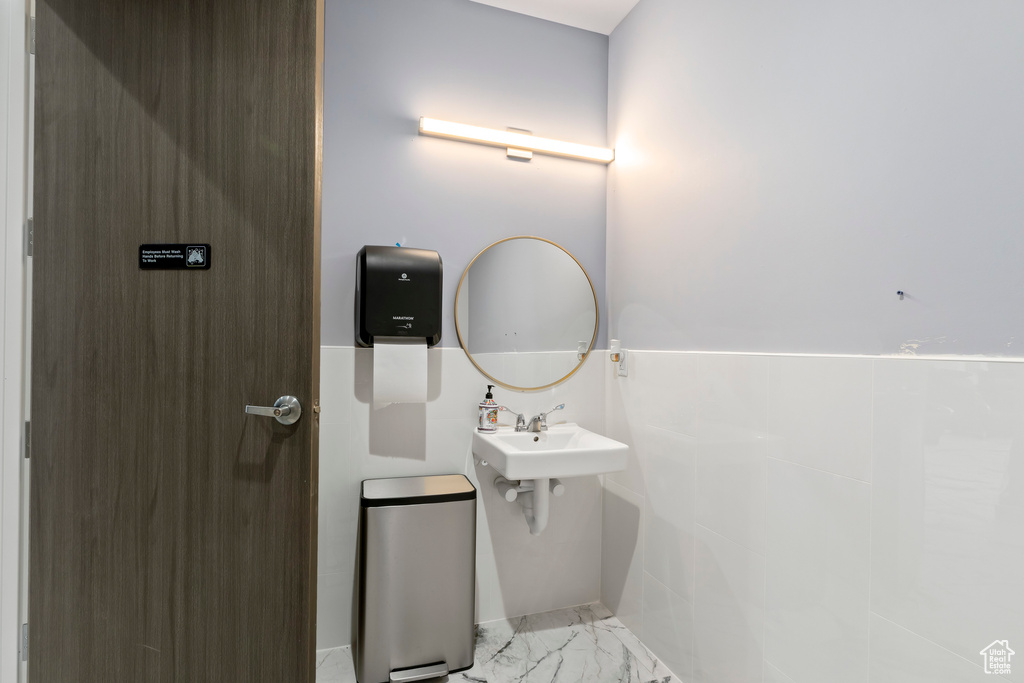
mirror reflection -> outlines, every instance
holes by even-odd
[[[542,237],[520,236],[499,241],[480,252],[463,274],[456,297],[456,326],[460,342],[472,362],[489,378],[503,387],[520,390],[543,389],[565,380],[577,370],[595,342],[598,320],[596,292],[583,266],[563,247]]]

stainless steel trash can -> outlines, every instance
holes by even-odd
[[[359,535],[357,616],[354,658],[357,683],[382,683],[421,680],[471,668],[474,658],[476,490],[464,475],[432,476],[366,480],[362,482]]]

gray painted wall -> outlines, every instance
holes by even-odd
[[[1024,3],[1001,0],[870,0],[856,4],[793,0],[782,3],[721,3],[643,0],[610,37],[609,134],[618,154],[609,174],[608,257],[609,332],[628,348],[886,354],[896,353],[1022,355],[1024,320]]]
[[[509,161],[501,149],[418,136],[418,117],[427,116],[496,128],[518,127],[542,136],[606,145],[608,37],[462,0],[326,0],[323,196],[323,289],[322,344],[353,346],[354,256],[364,244],[393,244],[438,250],[445,264],[442,346],[459,346],[454,325],[454,296],[461,273],[477,252],[500,238],[523,234],[540,235],[564,245],[587,267],[603,302],[604,289],[607,170],[604,166],[538,155],[529,163]],[[526,306],[515,282],[508,282],[508,306]]]

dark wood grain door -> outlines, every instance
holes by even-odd
[[[35,141],[35,235],[31,397],[33,425],[30,542],[30,683],[303,682],[314,679],[315,622],[319,277],[320,80],[322,0],[38,0]],[[209,269],[142,270],[139,263],[140,244],[210,244]],[[268,405],[285,394],[298,397],[304,414],[292,427],[243,412],[246,404]]]

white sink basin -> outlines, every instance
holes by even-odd
[[[527,432],[515,432],[512,427],[501,427],[494,433],[474,432],[473,451],[478,458],[485,460],[508,480],[522,480],[584,476],[622,471],[626,467],[628,446],[614,440],[584,429],[573,423],[553,425],[546,431],[537,433]]]

